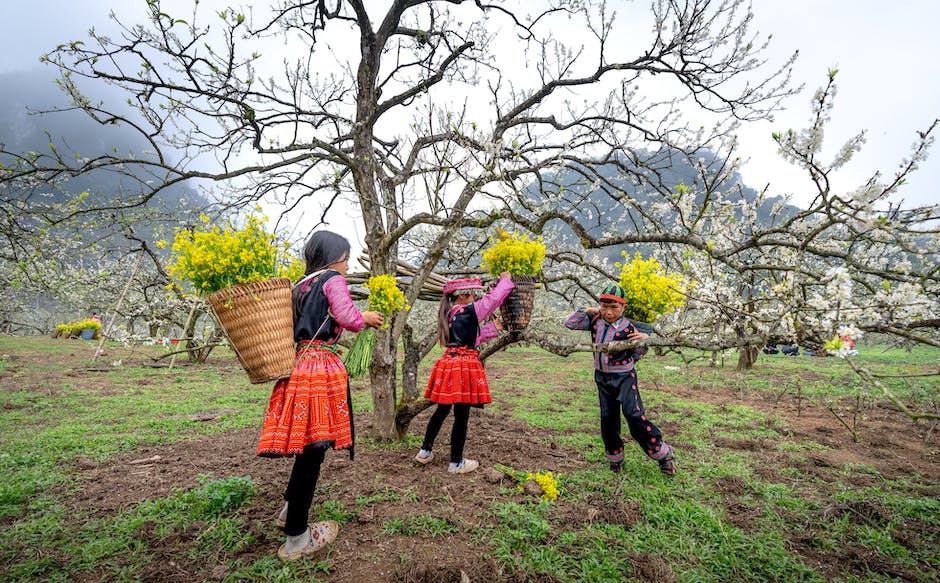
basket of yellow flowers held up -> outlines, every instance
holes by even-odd
[[[251,215],[240,228],[230,223],[223,228],[209,224],[209,218],[203,214],[201,226],[191,229],[177,229],[172,246],[173,254],[166,270],[180,283],[188,281],[196,294],[206,297],[211,310],[252,383],[263,383],[291,376],[295,361],[291,296],[291,280],[302,275],[303,267],[299,259],[288,261],[275,242],[274,236],[266,231],[263,217]]]
[[[533,308],[537,276],[541,270],[546,252],[546,247],[540,238],[531,241],[526,234],[519,235],[498,229],[497,236],[492,245],[482,254],[482,266],[491,274],[497,277],[503,272],[510,272],[514,285],[514,289],[501,305],[500,310],[503,326],[506,331],[513,332],[525,330],[530,320]]]

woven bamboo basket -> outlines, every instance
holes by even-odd
[[[216,318],[234,350],[251,383],[256,384],[278,380],[290,376],[294,368],[296,352],[293,337],[293,317],[291,303],[291,281],[285,277],[238,285],[217,291],[208,296],[209,304]]]
[[[503,325],[506,331],[512,332],[525,330],[530,320],[533,308],[536,283],[536,276],[530,275],[512,275],[514,288],[501,305],[500,309]]]

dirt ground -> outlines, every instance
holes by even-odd
[[[433,537],[383,535],[383,524],[391,518],[411,516],[415,503],[405,500],[357,506],[356,499],[390,489],[412,493],[423,502],[421,512],[444,518],[458,516],[469,523],[485,523],[491,502],[508,500],[500,490],[508,484],[488,481],[482,471],[469,476],[450,476],[446,471],[450,418],[439,435],[436,460],[424,468],[412,463],[413,450],[358,446],[354,463],[345,452],[328,452],[314,503],[335,499],[359,515],[343,528],[329,560],[337,567],[326,578],[333,582],[389,581],[402,583],[462,581],[533,581],[522,574],[504,573],[494,561],[480,559],[488,545],[461,532]],[[101,518],[145,500],[167,495],[173,488],[194,488],[197,475],[211,472],[215,478],[250,475],[259,493],[243,510],[258,542],[238,554],[245,561],[272,555],[284,537],[273,522],[282,504],[281,492],[289,474],[291,460],[260,459],[254,455],[259,429],[227,431],[212,437],[138,449],[99,464],[89,458],[77,457],[74,468],[82,479],[80,489],[68,497],[67,505]],[[646,385],[644,391],[660,390],[679,397],[722,405],[746,405],[786,421],[782,433],[824,444],[828,450],[809,453],[799,470],[829,480],[844,463],[866,464],[888,479],[903,478],[916,470],[930,484],[940,484],[940,451],[935,442],[927,445],[913,432],[911,422],[890,410],[875,410],[862,426],[858,443],[823,408],[803,406],[798,416],[795,401],[788,397],[778,400],[759,395],[741,395],[729,389]],[[497,462],[514,467],[548,469],[570,475],[589,466],[580,451],[555,444],[543,446],[547,430],[530,430],[524,423],[484,410],[472,410],[467,454],[481,461],[482,470]],[[162,540],[143,529],[156,559],[141,577],[155,581],[188,581],[223,578],[230,572],[222,557],[217,565],[184,563],[180,549],[197,542],[200,524],[176,537]],[[788,534],[793,552],[830,579],[870,568],[905,579],[911,576],[899,565],[885,564],[863,547],[839,549],[821,557],[804,525],[795,524]],[[554,506],[555,517],[575,526],[597,520],[630,525],[642,519],[639,508],[590,498],[584,502]],[[805,487],[780,470],[792,466],[791,457],[758,440],[719,440],[722,447],[747,451],[759,461],[758,472],[769,481],[788,484],[802,491]],[[747,530],[761,512],[738,500],[748,487],[742,479],[725,479],[719,486],[734,525]],[[675,581],[671,568],[656,557],[640,554],[630,557],[635,577],[644,581]],[[888,511],[873,505],[834,505],[826,512],[843,513],[862,520]],[[858,472],[852,479],[855,487],[875,486],[882,477]],[[940,532],[940,525],[914,522],[911,537]],[[356,426],[359,436],[368,434],[371,417],[357,413]],[[430,409],[414,419],[411,432],[423,433]],[[487,364],[492,374],[512,374],[497,362]],[[49,379],[24,379],[17,382],[49,384]],[[666,436],[675,432],[668,422],[660,422]],[[82,383],[80,374],[69,378],[70,384]],[[675,441],[680,452],[692,445]],[[679,471],[696,471],[686,463]],[[669,406],[658,407],[659,419]],[[516,501],[532,500],[519,493]]]

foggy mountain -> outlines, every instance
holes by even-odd
[[[599,237],[606,233],[620,233],[644,229],[644,220],[636,211],[632,212],[606,192],[586,181],[585,175],[574,169],[565,169],[557,173],[543,176],[541,183],[531,183],[522,195],[532,204],[542,204],[549,196],[545,190],[555,194],[561,185],[565,201],[580,200],[571,215],[587,228],[590,235]],[[692,192],[697,192],[696,203],[701,203],[704,197],[702,180],[697,170],[684,156],[666,151],[652,153],[640,150],[639,158],[657,160],[655,172],[644,171],[629,163],[625,164],[629,170],[656,177],[656,186],[630,178],[622,169],[613,164],[600,167],[599,173],[609,185],[636,201],[641,206],[662,200],[662,192],[676,193],[679,185],[690,187]],[[722,192],[725,200],[754,202],[759,196],[758,191],[744,184],[742,176],[735,171],[730,177],[712,189]],[[783,197],[764,197],[757,210],[758,220],[762,226],[768,226],[775,220],[792,216],[799,211],[798,207],[787,204],[783,206],[778,217],[772,217],[772,209]],[[631,245],[602,250],[601,255],[612,262],[623,261],[622,250],[632,255],[636,251],[641,251],[645,257],[656,254],[653,247],[644,245]],[[577,246],[577,236],[568,226],[563,225],[561,235],[562,243]],[[704,151],[699,157],[707,168],[719,161],[718,155]]]
[[[133,130],[116,126],[102,126],[80,111],[50,112],[50,110],[68,108],[68,99],[56,84],[54,75],[46,70],[0,74],[0,142],[5,150],[18,153],[35,152],[48,152],[52,143],[63,156],[92,157],[107,153],[144,157],[151,146]],[[134,176],[114,171],[100,170],[64,180],[54,185],[42,185],[29,192],[0,190],[0,196],[50,203],[64,202],[76,194],[87,191],[89,203],[98,203],[117,198],[128,200],[140,195],[147,182],[160,179],[138,171]],[[191,216],[210,203],[196,189],[179,183],[162,191],[147,204],[147,219],[144,224],[136,223],[136,234],[152,241],[159,223],[173,223]],[[89,96],[93,102],[109,96],[100,94]],[[121,101],[110,95],[109,103]]]

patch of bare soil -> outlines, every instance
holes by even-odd
[[[670,565],[664,560],[658,556],[645,553],[638,553],[630,556],[630,562],[633,569],[633,577],[643,583],[674,583],[677,579]]]
[[[344,526],[329,559],[336,567],[328,579],[337,582],[385,581],[408,582],[439,581],[535,581],[528,575],[502,572],[493,561],[482,558],[490,547],[460,532],[435,536],[388,535],[382,532],[385,522],[394,518],[407,518],[419,512],[446,519],[458,526],[485,521],[492,501],[507,498],[499,492],[506,484],[487,482],[482,471],[457,477],[446,472],[452,418],[445,423],[435,448],[439,458],[424,468],[413,463],[414,451],[359,445],[352,463],[345,452],[329,452],[322,471],[313,506],[328,500],[342,502],[348,512],[356,512],[356,518]],[[292,462],[287,459],[264,459],[254,456],[258,429],[225,432],[208,438],[143,448],[99,465],[86,459],[76,462],[75,469],[81,479],[80,488],[69,496],[69,505],[100,517],[131,507],[145,499],[166,496],[172,489],[196,487],[198,475],[211,472],[214,478],[250,475],[259,492],[255,500],[241,509],[258,542],[238,552],[239,559],[250,560],[274,553],[284,537],[274,524]],[[490,414],[487,410],[472,410],[467,452],[486,468],[497,462],[513,467],[546,469],[566,473],[583,469],[586,465],[578,451],[542,445],[542,435],[528,429],[524,424]],[[197,543],[203,525],[197,524],[168,538],[155,537],[153,524],[140,532],[157,558],[142,575],[146,580],[191,581],[228,573],[225,565],[192,564],[182,560],[180,550]],[[599,519],[631,525],[637,519],[616,516],[630,511],[603,507],[593,514]],[[390,492],[399,493],[400,501],[357,505],[357,499]],[[357,415],[357,431],[368,431],[369,414]],[[423,432],[430,410],[417,417],[414,428]],[[518,493],[513,499],[523,503],[533,499]],[[417,503],[408,500],[411,494],[417,498]]]
[[[795,457],[776,449],[772,440],[739,440],[716,438],[713,442],[722,447],[746,451],[757,461],[756,472],[766,481],[788,484],[806,498],[820,502],[824,508],[822,512],[835,518],[846,516],[853,522],[879,529],[885,528],[889,518],[888,510],[876,504],[866,502],[838,504],[826,503],[829,495],[806,485],[805,481],[781,470],[785,468],[798,469],[797,475],[813,475],[825,482],[842,479],[854,488],[879,487],[884,479],[896,480],[918,476],[916,481],[924,485],[911,487],[913,493],[924,496],[935,496],[940,479],[940,450],[935,440],[925,443],[911,422],[900,412],[883,406],[867,412],[867,419],[856,427],[858,439],[842,426],[825,407],[812,406],[786,395],[781,398],[761,393],[746,393],[724,388],[710,388],[706,391],[690,386],[665,386],[656,388],[685,399],[724,406],[739,405],[748,406],[785,422],[783,427],[773,426],[783,435],[824,445],[827,449],[803,454],[806,461],[793,461]],[[843,578],[849,573],[863,578],[867,572],[881,573],[904,580],[918,580],[917,573],[884,554],[859,544],[850,544],[835,549],[823,548],[822,537],[813,530],[813,526],[794,519],[792,528],[785,534],[790,542],[790,549],[801,556],[805,563],[830,580]],[[744,481],[726,478],[717,484],[724,497],[729,522],[747,531],[762,510],[738,499],[747,492]],[[940,526],[914,518],[904,519],[903,528],[892,529],[892,538],[909,549],[928,548],[940,533]],[[856,472],[845,476],[842,470],[848,463],[873,468],[876,473]]]
[[[868,412],[868,418],[857,427],[858,441],[823,407],[808,406],[805,401],[798,407],[794,396],[785,395],[781,398],[762,393],[745,393],[725,388],[710,388],[706,391],[695,387],[678,385],[655,388],[684,399],[724,406],[747,406],[784,421],[784,427],[772,426],[781,434],[825,445],[827,450],[810,453],[811,467],[804,468],[824,477],[845,464],[858,464],[875,468],[880,476],[871,476],[871,484],[883,478],[894,479],[920,475],[924,483],[940,484],[940,448],[935,440],[926,444],[919,436],[910,420],[898,411],[885,407],[880,407]],[[717,438],[713,442],[721,447],[753,452],[766,457],[769,463],[778,463],[788,456],[777,454],[772,444],[764,440],[737,440]],[[860,485],[866,485],[870,482],[866,474],[859,474]],[[664,433],[668,434],[668,423],[664,423]],[[644,387],[648,391],[654,387]]]

